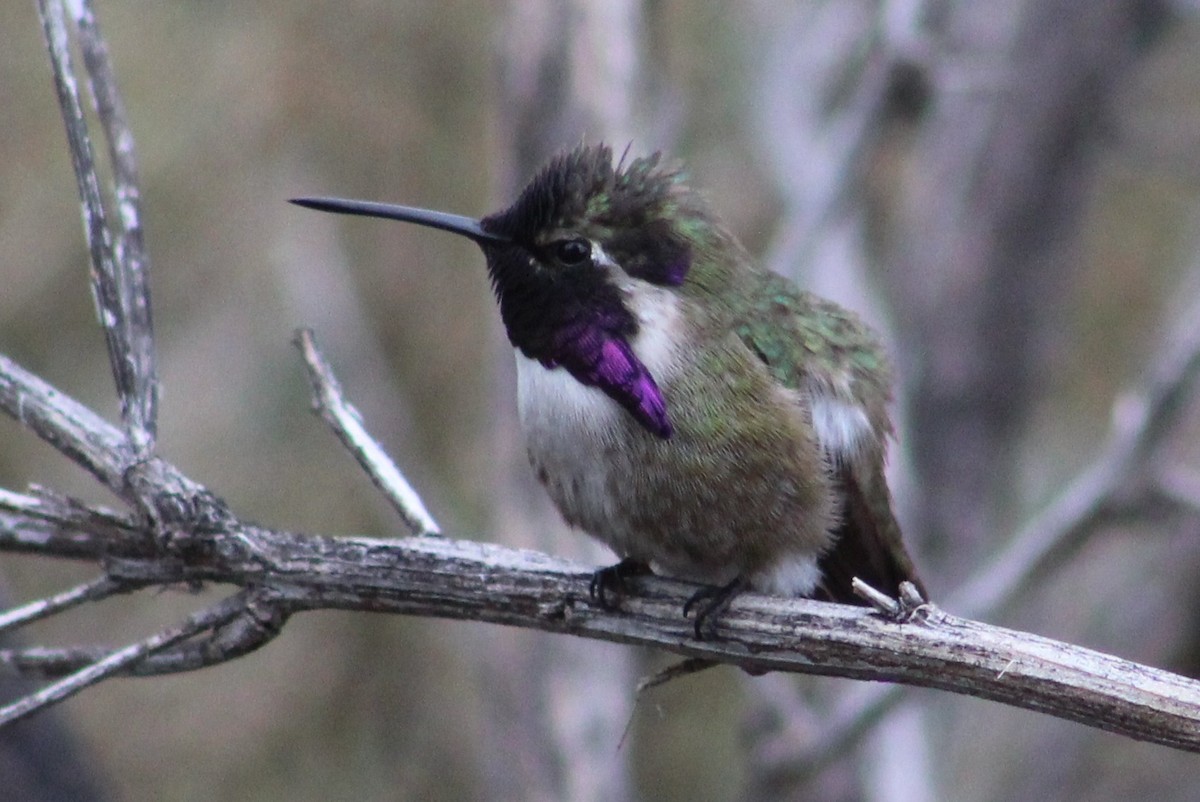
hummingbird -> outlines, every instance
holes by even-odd
[[[479,219],[406,206],[332,198],[296,198],[291,202],[317,210],[398,220],[464,235],[482,249],[503,324],[515,352],[519,417],[532,469],[567,523],[609,545],[621,561],[594,573],[590,593],[604,607],[617,607],[631,578],[648,571],[703,584],[683,608],[684,617],[695,607],[695,636],[714,636],[716,618],[742,590],[863,605],[850,586],[854,576],[895,597],[901,581],[911,581],[925,594],[900,535],[883,469],[893,429],[887,412],[892,393],[889,363],[876,335],[853,313],[758,266],[679,165],[656,154],[615,163],[609,146],[584,144],[550,159],[506,209]]]

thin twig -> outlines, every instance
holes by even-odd
[[[215,627],[208,637],[188,641],[161,650],[119,672],[123,675],[146,677],[194,671],[244,656],[266,644],[280,633],[289,612],[267,588],[257,588],[234,617],[226,623]],[[23,676],[49,678],[66,676],[97,662],[112,653],[112,648],[92,647],[57,648],[33,647],[0,649],[0,662]]]
[[[99,505],[90,504],[36,484],[29,487],[28,493],[18,493],[0,488],[0,508],[50,520],[68,522],[80,529],[98,529],[102,531],[115,527],[125,530],[137,528],[137,522],[130,516]]]
[[[35,621],[90,601],[97,601],[128,589],[127,585],[106,575],[102,575],[66,591],[0,613],[0,633]]]
[[[58,451],[90,472],[113,492],[123,496],[125,489],[125,474],[134,459],[125,437],[119,430],[90,409],[57,390],[39,377],[22,368],[4,355],[0,355],[0,408]]]
[[[129,332],[121,280],[122,271],[115,261],[111,229],[103,203],[95,163],[95,158],[82,108],[62,2],[39,0],[38,5],[82,205],[84,228],[89,247],[91,284],[98,317],[105,334],[108,352],[127,430],[137,438],[139,452],[145,451],[153,440],[153,405],[138,404],[137,399],[139,388],[146,390],[149,386],[139,378],[139,370]]]
[[[33,494],[22,494],[0,488],[0,550],[33,553],[54,557],[100,561],[107,557],[144,558],[153,556],[152,541],[144,538],[140,547],[129,549],[131,532],[136,531],[136,524],[129,518],[102,508],[94,507],[39,489]],[[112,548],[119,543],[122,547]]]
[[[412,533],[418,535],[439,535],[441,530],[425,507],[420,497],[385,451],[364,428],[359,411],[346,400],[341,387],[329,364],[316,345],[313,332],[306,328],[297,331],[293,341],[301,351],[312,388],[314,408],[326,422],[397,511]]]
[[[244,608],[249,591],[243,591],[210,607],[193,614],[182,623],[110,654],[97,662],[32,694],[23,697],[0,709],[0,727],[27,717],[44,708],[59,702],[100,681],[127,668],[160,649],[188,638],[206,629],[221,625],[235,617]]]
[[[988,616],[1000,611],[1027,586],[1079,547],[1104,516],[1105,509],[1113,502],[1122,502],[1130,487],[1146,492],[1143,476],[1154,476],[1151,466],[1168,433],[1177,429],[1185,399],[1193,399],[1200,374],[1200,301],[1181,318],[1188,321],[1188,328],[1170,341],[1150,371],[1145,387],[1117,405],[1112,436],[1093,466],[1079,475],[1046,509],[1020,529],[982,571],[962,585],[946,604],[971,616]]]
[[[122,432],[94,412],[0,354],[0,409],[24,425],[57,450],[89,471],[111,490],[153,520],[160,529],[154,536],[180,531],[178,523],[187,520],[200,527],[214,526],[228,514],[218,498],[165,461],[154,457],[142,460],[136,457]],[[205,513],[197,518],[197,510]]]
[[[639,699],[647,691],[672,681],[704,671],[721,664],[712,660],[700,658],[690,658],[673,663],[654,673],[639,680],[636,689],[636,695]]]
[[[854,594],[868,603],[876,610],[886,616],[894,617],[900,614],[902,605],[895,599],[890,597],[855,576],[851,582]]]
[[[144,248],[140,191],[133,135],[128,123],[105,41],[100,33],[91,0],[78,0],[69,6],[76,15],[75,21],[94,106],[108,146],[108,155],[112,165],[115,219],[120,223],[112,261],[96,265],[100,281],[106,285],[102,296],[119,301],[115,320],[101,315],[102,326],[116,328],[121,368],[114,368],[124,424],[138,458],[148,457],[153,450],[156,435],[158,391],[149,284],[149,257]]]

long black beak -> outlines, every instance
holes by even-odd
[[[413,223],[462,235],[471,239],[482,246],[488,243],[510,242],[508,238],[485,231],[477,219],[449,213],[391,204],[334,198],[296,198],[289,201],[303,207],[328,212],[384,218]]]

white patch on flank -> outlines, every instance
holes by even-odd
[[[789,555],[782,558],[771,567],[756,574],[750,581],[755,589],[765,593],[783,596],[810,596],[822,578],[814,555]]]
[[[831,455],[846,458],[853,458],[871,433],[871,424],[865,412],[860,405],[828,395],[814,394],[812,401],[812,411],[813,425],[822,448]]]

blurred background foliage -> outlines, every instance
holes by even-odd
[[[508,351],[476,248],[457,239],[404,226],[319,216],[283,202],[296,194],[332,194],[414,204],[475,215],[499,208],[543,153],[520,134],[543,118],[515,122],[511,51],[546,4],[459,2],[107,2],[98,8],[138,146],[161,376],[160,452],[252,520],[299,531],[401,535],[401,526],[309,408],[308,391],[290,337],[296,326],[314,326],[346,389],[452,537],[496,537],[497,510],[527,466],[511,444],[514,397]],[[951,71],[896,70],[830,217],[852,216],[874,295],[841,294],[893,333],[903,386],[897,498],[935,597],[946,594],[1093,457],[1107,430],[1115,396],[1141,375],[1184,297],[1195,295],[1200,185],[1200,17],[1189,3],[1125,2],[1118,41],[1125,50],[1079,102],[1096,104],[1045,163],[1071,162],[1071,173],[1039,178],[1076,188],[1064,198],[1028,202],[1038,240],[1021,276],[997,261],[992,273],[952,277],[996,305],[977,342],[941,342],[981,372],[1014,363],[1020,378],[995,369],[983,398],[957,393],[953,412],[923,406],[922,382],[936,376],[936,304],[952,319],[956,296],[931,297],[934,317],[922,317],[910,299],[940,280],[913,278],[918,212],[947,202],[929,190],[928,118],[957,93],[1004,94],[1004,65],[969,51],[950,54]],[[506,638],[550,655],[549,638],[459,623],[331,613],[298,616],[265,651],[194,675],[102,684],[41,721],[67,734],[39,748],[60,773],[108,799],[415,799],[522,798],[500,779],[521,760],[489,703],[507,666],[487,644]],[[656,691],[633,710],[631,684],[613,718],[633,721],[628,742],[606,729],[590,743],[598,759],[533,742],[552,756],[540,797],[583,798],[569,776],[591,760],[615,763],[623,777],[595,798],[1050,799],[1192,799],[1200,773],[1196,759],[995,704],[912,691],[923,746],[897,782],[879,771],[888,734],[870,738],[844,763],[780,787],[765,782],[755,707],[772,686],[722,669]],[[770,121],[778,109],[780,32],[811,8],[870,21],[909,3],[733,4],[652,0],[630,4],[637,93],[631,117],[600,129],[632,132],[635,153],[665,147],[681,158],[752,252],[779,262],[791,198]],[[71,170],[33,3],[0,4],[0,237],[0,349],[75,397],[115,418],[111,377],[85,283],[86,258]],[[1110,527],[998,621],[1194,674],[1200,669],[1195,607],[1200,561],[1196,527],[1152,520]],[[148,632],[200,603],[185,591],[113,601],[26,632],[26,641],[116,643]],[[11,421],[0,421],[0,486],[18,489],[33,482],[111,504],[81,472]],[[9,600],[26,600],[90,575],[90,568],[2,555],[0,581]],[[512,704],[537,711],[586,703],[587,683],[555,685],[549,657],[545,684],[503,686]],[[814,94],[833,110],[853,93],[858,73],[849,68]],[[932,431],[953,414],[969,421],[1002,418],[990,436]],[[966,489],[945,487],[934,467],[961,459],[980,480]],[[784,266],[808,284],[840,286],[806,262]],[[925,3],[928,29],[946,31],[947,3]],[[836,694],[844,682],[799,680],[805,694]],[[627,659],[628,649],[600,646],[595,669]],[[596,25],[583,2],[571,2],[566,25]],[[1195,426],[1177,445],[1181,462],[1198,458]],[[791,157],[819,172],[824,152],[792,149]],[[986,351],[1010,331],[1022,332],[1006,354]],[[638,655],[639,674],[664,663],[659,655]],[[1012,258],[1022,261],[1023,223],[1016,223]],[[566,124],[557,147],[575,144],[581,133]],[[543,522],[562,529],[537,495]],[[995,130],[1027,121],[998,115]]]

